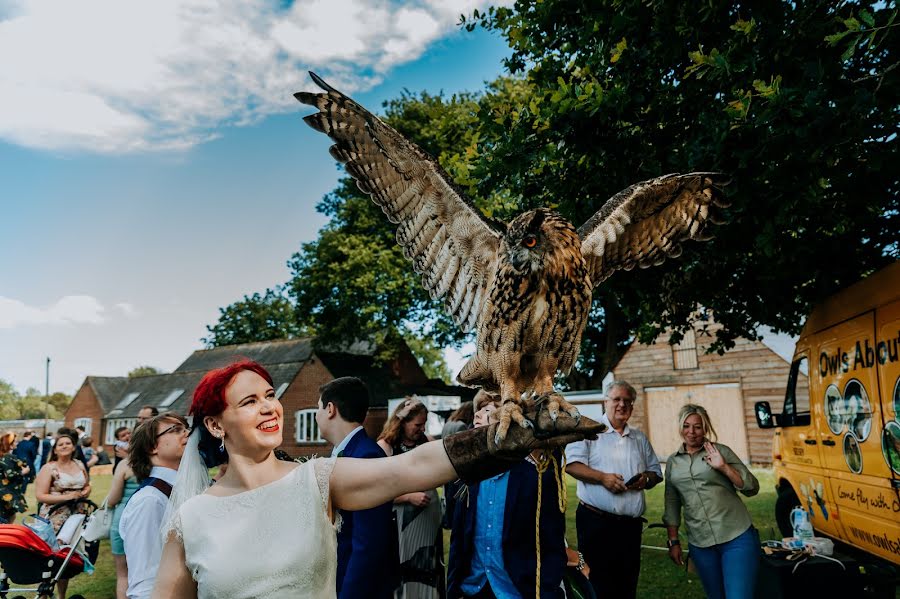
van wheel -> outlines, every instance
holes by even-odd
[[[779,488],[775,504],[775,516],[777,525],[783,537],[793,536],[793,530],[790,519],[791,510],[801,505],[798,497],[792,487],[786,483]]]

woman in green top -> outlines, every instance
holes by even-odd
[[[736,492],[753,497],[759,490],[759,482],[729,447],[709,440],[717,437],[705,409],[688,403],[679,412],[683,446],[668,458],[666,467],[665,510],[663,519],[668,531],[669,556],[678,566],[683,564],[681,547],[678,538],[678,530],[683,510],[690,552],[707,596],[716,599],[753,598],[760,550],[758,534],[752,524],[750,514]]]

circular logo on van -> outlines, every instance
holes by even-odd
[[[829,428],[833,434],[838,435],[843,431],[844,425],[848,420],[846,416],[843,398],[838,388],[835,384],[831,384],[826,388],[825,395],[825,406],[826,420]]]
[[[852,379],[845,385],[843,394],[835,384],[831,384],[825,389],[824,406],[827,425],[833,434],[838,435],[842,434],[846,426],[859,442],[865,441],[871,433],[872,423],[872,408],[866,390],[862,383],[856,379]]]
[[[895,384],[893,396],[892,406],[894,413],[894,419],[900,423],[900,377],[899,375]]]
[[[848,422],[851,432],[853,432],[859,442],[865,441],[868,437],[871,431],[872,423],[872,409],[866,391],[861,382],[855,379],[851,379],[844,388],[844,403],[847,410]]]
[[[858,440],[852,432],[848,432],[844,437],[843,442],[843,453],[847,464],[851,472],[858,474],[862,472],[862,468],[863,462]]]
[[[895,473],[900,474],[900,424],[895,421],[890,421],[885,426],[882,436],[882,450],[884,458],[888,465]]]

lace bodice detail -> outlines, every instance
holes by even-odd
[[[184,544],[186,564],[198,586],[197,599],[286,597],[335,598],[336,540],[335,526],[327,514],[330,476],[335,459],[314,459],[300,465],[283,478],[253,490],[226,497],[217,497],[205,494],[192,498],[181,507],[174,523],[174,531]]]

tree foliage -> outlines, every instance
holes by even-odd
[[[304,330],[295,317],[296,312],[292,301],[285,294],[281,286],[266,290],[264,294],[255,293],[251,296],[245,295],[243,299],[219,310],[220,314],[218,322],[211,326],[207,326],[208,336],[202,340],[208,347],[212,347],[298,337],[302,335]]]
[[[72,400],[71,396],[61,392],[56,392],[47,397],[35,388],[28,388],[23,396],[8,382],[0,379],[0,420],[35,419],[42,418],[61,419]]]
[[[613,194],[635,182],[671,172],[714,170],[730,174],[728,224],[716,228],[713,242],[686,244],[682,257],[646,271],[619,272],[598,288],[579,363],[567,384],[579,388],[596,386],[634,334],[649,342],[664,328],[684,329],[698,305],[712,311],[720,324],[716,349],[728,348],[736,336],[754,337],[760,324],[796,333],[813,303],[898,257],[898,84],[897,10],[894,3],[854,2],[711,2],[519,0],[512,8],[495,8],[464,20],[466,28],[484,27],[505,37],[512,51],[505,64],[511,75],[493,82],[480,93],[455,96],[405,94],[385,106],[385,120],[429,151],[487,215],[503,219],[537,206],[551,206],[579,226]],[[346,178],[317,208],[332,219],[315,242],[304,244],[289,263],[293,274],[285,289],[295,311],[293,322],[332,341],[389,336],[388,331],[410,329],[443,345],[463,338],[421,288],[394,240],[392,228],[378,209]],[[225,329],[239,331],[244,323],[234,322]]]
[[[127,373],[128,378],[135,378],[154,375],[163,374],[163,372],[155,367],[146,365],[142,365],[135,368]]]

